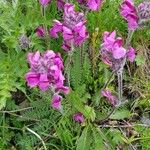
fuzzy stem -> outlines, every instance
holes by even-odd
[[[123,90],[122,81],[123,83],[123,69],[117,72],[118,82],[118,94],[119,102],[123,101],[122,100]]]
[[[72,60],[72,56],[74,51],[74,46],[72,42],[71,43],[71,49],[69,53],[68,51],[69,60],[66,67],[66,73],[64,73],[68,75],[67,76],[68,85],[70,88],[70,68]]]
[[[118,95],[119,101],[121,104],[123,92],[123,75],[124,67],[126,63],[126,56],[123,60],[122,64],[120,68],[117,72],[118,82]],[[127,50],[130,45],[130,41],[131,42],[133,36],[134,30],[129,30],[128,32],[128,36],[126,40],[125,47]]]

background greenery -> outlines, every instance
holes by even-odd
[[[133,38],[132,43],[136,50],[137,56],[134,64],[129,64],[129,69],[126,68],[124,74],[124,98],[128,100],[126,104],[119,108],[108,118],[108,114],[112,111],[112,107],[102,98],[100,92],[106,82],[111,74],[110,69],[102,63],[99,57],[97,57],[102,39],[102,32],[117,30],[118,35],[125,39],[127,36],[127,24],[120,15],[118,10],[121,0],[106,0],[99,12],[88,12],[87,16],[87,26],[90,36],[89,40],[82,46],[76,49],[73,55],[71,64],[64,72],[70,72],[70,82],[72,89],[71,93],[63,98],[63,112],[61,113],[51,109],[50,104],[51,98],[49,92],[41,93],[38,88],[31,89],[27,87],[24,78],[25,74],[28,70],[28,66],[26,58],[28,52],[34,51],[38,50],[42,52],[47,49],[51,49],[55,51],[59,51],[63,57],[66,66],[70,63],[66,53],[61,48],[62,38],[57,39],[45,38],[41,39],[36,36],[35,29],[40,25],[46,25],[49,29],[52,25],[52,20],[55,19],[61,20],[62,12],[58,11],[54,0],[46,9],[46,17],[41,16],[41,9],[39,3],[33,0],[1,0],[0,3],[0,110],[0,150],[25,150],[44,149],[42,142],[43,141],[27,129],[30,129],[39,135],[43,140],[48,150],[88,150],[121,149],[126,150],[130,149],[135,150],[149,150],[150,146],[149,142],[150,136],[150,115],[149,117],[150,94],[150,28],[136,31]],[[80,124],[73,121],[72,115],[77,112],[82,112],[86,119],[85,124]],[[117,85],[115,76],[111,81],[109,88],[115,92]],[[27,42],[27,47],[22,47],[22,41],[19,41],[23,35]],[[76,9],[82,11],[75,0],[71,2],[76,3]],[[136,3],[138,4],[143,1],[137,0]]]

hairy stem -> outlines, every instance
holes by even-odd
[[[66,75],[67,75],[68,86],[70,87],[70,72],[72,60],[72,56],[74,51],[74,46],[72,42],[71,44],[71,49],[69,53],[68,51],[68,55],[69,59],[67,63],[65,74]]]
[[[118,82],[118,94],[119,102],[123,101],[122,100],[123,90],[122,81],[123,83],[123,70],[124,69],[120,70],[117,72]]]
[[[126,63],[126,57],[125,57],[122,62],[122,64],[120,68],[117,72],[118,82],[118,95],[119,101],[121,104],[123,93],[123,75],[124,67]],[[130,43],[132,39],[134,31],[135,30],[129,30],[128,33],[127,40],[126,38],[125,48],[128,49],[130,45]]]

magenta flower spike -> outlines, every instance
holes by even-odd
[[[139,4],[137,8],[137,10],[139,18],[139,23],[143,22],[148,21],[150,20],[150,2],[143,2]]]
[[[84,122],[84,118],[83,114],[79,112],[80,113],[77,113],[73,115],[73,119],[77,122],[82,123]]]
[[[110,66],[111,66],[112,70],[117,71],[121,66],[123,59],[126,58],[127,52],[128,51],[124,48],[123,47],[123,42],[122,38],[118,37],[116,39],[116,31],[112,31],[114,32],[109,33],[111,32],[104,32],[103,37],[103,43],[101,45],[101,51],[102,61],[106,64]]]
[[[64,7],[64,11],[63,22],[59,22],[58,20],[54,20],[54,25],[49,31],[51,37],[58,38],[58,33],[61,32],[63,37],[63,43],[62,48],[66,51],[70,51],[71,45],[78,46],[82,44],[88,37],[88,34],[86,30],[86,25],[85,27],[86,22],[84,18],[84,14],[83,13],[75,12],[74,7],[75,6],[67,3]]]
[[[102,60],[103,62],[111,67],[113,71],[118,71],[122,66],[124,62],[123,60],[126,58],[128,58],[129,61],[133,62],[135,58],[135,50],[131,47],[127,48],[129,49],[127,51],[123,46],[123,42],[122,38],[118,37],[116,39],[116,31],[112,31],[114,32],[104,32],[103,37],[103,43],[101,45],[101,54]]]
[[[141,3],[136,7],[132,1],[133,0],[124,0],[122,4],[121,5],[120,9],[120,13],[125,19],[125,21],[126,19],[128,23],[128,27],[130,30],[134,30],[138,28],[143,26],[143,23],[150,20],[150,2],[143,2]]]
[[[137,12],[136,7],[135,7],[133,2],[131,1],[133,0],[124,0],[122,4],[121,5],[120,10],[120,14],[127,20],[128,24],[128,28],[131,30],[137,29],[138,27],[138,22],[139,18]]]
[[[109,90],[104,90],[101,92],[102,96],[107,98],[108,102],[114,106],[117,105],[118,101],[118,98],[116,96],[112,95],[111,91]]]
[[[43,91],[45,91],[52,88],[54,90],[59,93],[60,92],[67,94],[69,93],[69,88],[65,86],[64,85],[64,81],[65,79],[62,73],[62,72],[64,68],[62,59],[59,53],[55,53],[51,50],[47,50],[42,56],[39,51],[38,51],[34,53],[29,53],[28,55],[28,59],[30,67],[30,69],[28,73],[27,73],[25,77],[28,85],[29,86],[32,88],[36,86],[37,86]]]

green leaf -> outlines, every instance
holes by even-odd
[[[130,111],[128,110],[118,109],[120,110],[116,110],[115,113],[110,116],[111,119],[119,119],[117,120],[122,119],[129,118],[131,115]]]
[[[80,137],[77,141],[77,146],[76,150],[89,150],[90,148],[90,138],[89,131],[89,127],[87,127],[89,126],[85,127],[83,131],[81,136]]]
[[[138,66],[139,66],[145,63],[145,59],[144,56],[139,55],[137,56],[136,57],[135,61],[137,65]]]
[[[84,113],[85,117],[92,120],[93,121],[94,121],[96,116],[95,112],[93,108],[89,106],[85,106],[85,110]]]
[[[103,150],[104,149],[103,144],[103,140],[102,136],[101,136],[98,128],[93,127],[92,129],[93,133],[93,139],[94,137],[93,141],[94,139],[93,145],[95,146],[93,146],[95,150]]]

